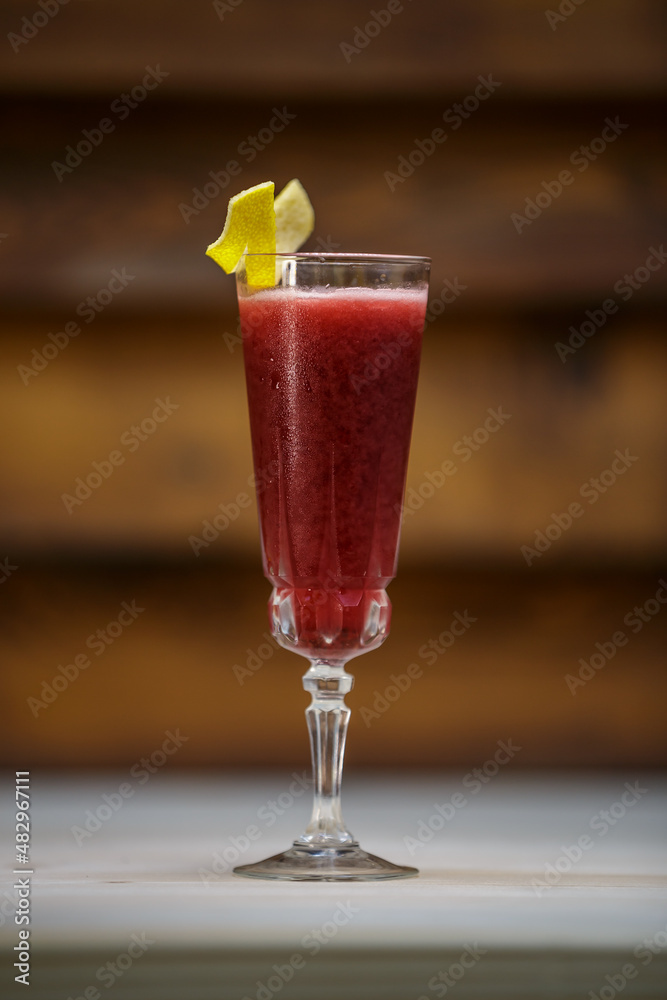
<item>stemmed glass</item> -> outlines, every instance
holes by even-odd
[[[245,257],[236,273],[256,482],[263,483],[258,498],[264,573],[273,586],[269,610],[272,633],[280,645],[310,659],[302,683],[313,699],[306,712],[311,743],[314,785],[314,808],[309,826],[288,850],[269,859],[235,868],[235,874],[260,878],[302,880],[360,880],[398,878],[418,874],[416,869],[392,864],[362,850],[344,823],[339,802],[344,749],[350,710],[343,700],[354,684],[345,667],[349,659],[377,648],[388,636],[391,608],[385,589],[395,575],[400,525],[428,289],[429,258],[361,254],[275,254],[275,285],[264,289],[248,284]]]

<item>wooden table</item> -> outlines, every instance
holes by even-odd
[[[502,772],[482,782],[471,773],[347,775],[344,790],[345,817],[364,847],[395,861],[418,865],[419,878],[383,883],[275,883],[236,878],[228,870],[237,853],[244,862],[282,850],[306,823],[310,796],[303,771],[243,776],[171,775],[165,771],[98,774],[72,778],[32,775],[31,980],[30,1000],[112,997],[170,1000],[369,998],[417,1000],[424,997],[563,998],[667,997],[667,885],[664,840],[667,782],[656,773],[564,775]],[[11,872],[1,894],[1,934],[5,955],[17,941]],[[3,843],[12,847],[14,804],[3,808]],[[22,995],[10,969],[4,972],[0,996]]]

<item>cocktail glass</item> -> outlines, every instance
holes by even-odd
[[[274,585],[268,608],[272,633],[280,645],[310,659],[302,684],[313,700],[306,712],[312,750],[314,805],[310,825],[285,853],[234,869],[236,874],[259,878],[301,880],[376,880],[416,875],[417,869],[392,864],[364,851],[347,828],[341,814],[340,791],[345,741],[350,711],[343,700],[354,684],[345,667],[350,659],[380,646],[388,636],[391,606],[385,590],[395,573],[430,267],[429,258],[349,254],[275,254],[276,285],[262,289],[248,284],[245,258],[236,272],[265,577]]]

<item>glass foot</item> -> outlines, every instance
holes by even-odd
[[[417,876],[417,868],[396,865],[364,851],[357,845],[338,848],[315,848],[294,844],[291,849],[256,863],[239,866],[233,870],[234,874],[246,877],[279,880],[320,881],[355,881],[382,880]]]

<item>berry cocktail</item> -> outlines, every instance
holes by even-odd
[[[313,753],[315,804],[310,826],[289,851],[255,865],[242,866],[237,873],[267,878],[316,879],[391,878],[414,874],[415,870],[392,865],[362,851],[342,821],[339,795],[344,743],[349,711],[343,700],[354,680],[345,670],[347,660],[380,646],[388,634],[391,605],[384,589],[395,575],[400,525],[426,304],[429,261],[424,258],[329,254],[276,255],[276,284],[268,288],[249,285],[243,264],[237,274],[237,281],[256,479],[263,484],[258,497],[264,570],[274,589],[269,604],[272,632],[280,644],[312,661],[303,683],[314,699],[307,711]]]

